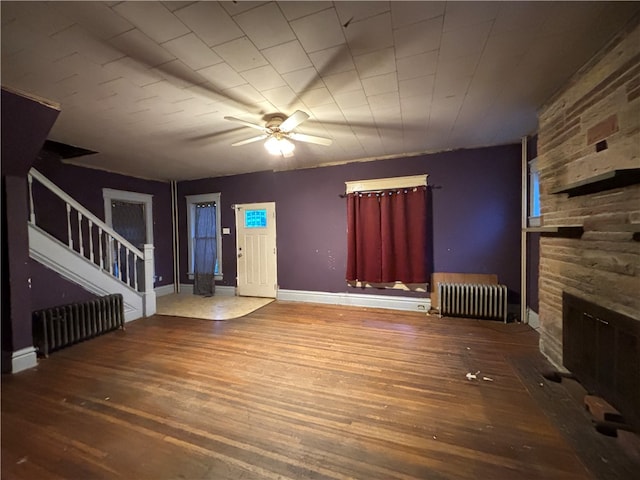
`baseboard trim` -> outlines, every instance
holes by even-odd
[[[215,295],[226,296],[236,296],[236,287],[232,286],[216,286],[215,289]]]
[[[166,295],[173,294],[175,289],[173,284],[169,284],[167,285],[159,286],[154,288],[157,297],[163,296]]]
[[[216,285],[215,290],[215,294],[213,295],[220,296],[236,296],[236,287],[232,286],[224,286]],[[186,284],[180,283],[180,293],[184,293],[193,294],[193,284]]]
[[[534,311],[530,308],[527,308],[527,322],[530,327],[537,330],[540,326],[540,322],[538,313]]]
[[[306,291],[279,289],[277,295],[277,300],[300,302],[315,303],[389,309],[397,310],[427,312],[431,309],[431,302],[429,298],[391,296],[344,293]]]
[[[12,353],[11,357],[12,373],[17,373],[37,366],[37,356],[35,347],[31,346],[16,351]]]

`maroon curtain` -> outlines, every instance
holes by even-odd
[[[400,281],[404,283],[427,283],[426,248],[426,187],[416,187],[407,189],[393,190],[372,194],[349,194],[347,198],[348,235],[347,280],[380,283]]]
[[[381,254],[381,246],[379,200],[377,194],[349,194],[348,199],[348,249],[347,280],[361,280],[365,278],[372,282],[382,282],[379,261]]]

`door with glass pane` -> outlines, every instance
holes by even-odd
[[[250,296],[275,298],[277,290],[277,263],[275,202],[236,205],[235,214],[236,218],[237,292],[238,296]]]

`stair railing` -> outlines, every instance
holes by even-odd
[[[153,292],[154,261],[153,256],[153,245],[145,244],[143,252],[141,251],[83,206],[34,168],[28,174],[29,205],[30,211],[29,222],[65,243],[62,237],[66,236],[67,247],[93,263],[104,272],[113,276],[136,291],[147,294]],[[34,202],[34,180],[63,201],[66,209],[66,235],[58,229],[55,234],[50,231],[52,225],[50,218],[48,226],[42,217],[36,214],[37,209]]]

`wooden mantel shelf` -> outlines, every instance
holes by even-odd
[[[593,177],[576,182],[551,190],[552,194],[568,193],[569,197],[589,194],[611,189],[618,188],[640,183],[640,168],[629,168],[614,170],[597,175]]]
[[[523,229],[525,232],[534,233],[539,233],[544,236],[568,238],[580,238],[584,231],[584,227],[581,225],[565,225],[563,226],[550,226],[530,227]]]

